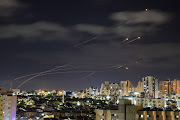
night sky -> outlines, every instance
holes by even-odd
[[[178,4],[172,1],[148,0],[0,0],[0,52],[1,56],[0,63],[0,85],[9,90],[11,81],[13,84],[13,88],[17,88],[20,84],[31,76],[25,78],[19,79],[15,81],[14,79],[21,76],[49,70],[59,66],[66,65],[59,71],[68,73],[53,74],[35,77],[21,86],[20,89],[26,90],[43,89],[52,90],[50,89],[67,90],[80,90],[91,86],[95,86],[99,87],[104,81],[117,82],[128,80],[132,81],[134,86],[145,76],[150,75],[154,76],[160,80],[180,78],[180,60],[179,21],[180,21]],[[128,42],[135,39],[136,40],[129,43]],[[137,37],[141,37],[141,39],[136,39]],[[128,36],[128,41],[125,40]]]

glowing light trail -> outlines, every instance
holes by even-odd
[[[111,32],[106,32],[98,36],[92,38],[81,43],[74,45],[74,47],[78,47],[84,44],[96,39],[103,36],[108,33],[109,33]],[[123,25],[119,26],[113,29],[116,29],[114,30],[121,28],[122,26]],[[125,23],[126,24],[130,23],[133,19],[130,20]]]
[[[62,70],[72,69],[76,67],[70,68],[59,69],[67,66],[71,66],[69,64],[65,64],[67,65],[58,66],[52,69],[46,71],[35,73],[22,76],[14,79],[15,80],[16,80],[30,76],[37,75],[37,74],[41,74],[50,72]]]
[[[140,37],[137,37],[137,38],[127,42],[126,44],[128,44],[132,42],[140,39]]]

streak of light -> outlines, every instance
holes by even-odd
[[[114,69],[119,69],[123,67],[124,66],[118,66]]]
[[[72,68],[59,69],[61,68],[65,68],[63,67],[69,66],[69,64],[65,64],[67,65],[58,66],[52,69],[46,71],[35,73],[22,76],[14,79],[15,80],[16,80],[30,76],[37,75],[37,74],[41,74],[50,72],[62,70],[70,69]]]
[[[17,88],[17,89],[21,87],[22,85],[31,80],[34,78],[46,75],[56,74],[60,74],[61,73],[61,74],[66,73],[88,73],[91,72],[91,73],[95,72],[93,73],[98,72],[105,72],[103,71],[68,71],[70,72],[58,72],[48,73],[38,74],[34,76],[29,78],[20,84]]]
[[[126,38],[126,39],[121,42],[124,42],[130,40],[128,39],[130,38]]]
[[[82,45],[95,39],[101,36],[97,36],[95,37],[94,37],[88,40],[83,42],[76,45],[73,46],[76,47],[77,47]]]
[[[128,44],[132,42],[140,39],[140,37],[138,37],[132,40],[127,42],[126,44]]]
[[[103,36],[108,33],[109,33],[111,32],[106,32],[98,36],[96,36],[90,39],[75,45],[74,46],[75,48],[80,46],[91,41]],[[120,25],[122,26],[119,26],[113,29],[117,30],[115,29],[119,29],[124,25]],[[126,24],[130,23],[133,19],[130,20],[125,23]]]
[[[85,79],[91,76],[97,72],[93,72],[84,77],[81,79]]]
[[[36,74],[36,75],[29,78],[20,84],[17,88],[18,89],[19,88],[27,82],[33,79],[34,78],[46,75],[58,74],[69,73],[89,73],[90,72],[90,74],[89,74],[83,78],[81,79],[84,79],[91,76],[96,73],[104,72],[108,71],[106,70],[102,71],[72,71],[65,72],[67,71],[63,72],[62,71],[60,72],[49,72],[47,73],[43,72],[45,73],[42,72],[38,74]],[[116,65],[118,66],[114,66],[111,68],[119,69],[123,67],[123,66]]]

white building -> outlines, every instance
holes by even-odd
[[[147,77],[142,78],[143,85],[145,96],[145,97],[158,98],[158,79],[154,78],[156,77],[151,76],[147,76]]]
[[[13,91],[0,90],[0,120],[16,120],[16,114],[17,100],[17,96],[14,96],[12,95]]]
[[[92,87],[86,88],[86,95],[89,96],[94,95],[98,95],[98,88],[93,86],[90,86]]]

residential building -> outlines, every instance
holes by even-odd
[[[171,90],[170,88],[171,92],[171,93],[178,94],[180,94],[180,80],[174,79],[175,80],[171,81]]]
[[[138,111],[138,115],[136,116],[138,116],[138,120],[179,120],[180,118],[180,111],[176,111],[170,110],[165,111],[161,109],[154,109],[156,110],[151,109],[147,110],[149,109],[145,110],[146,109]]]
[[[141,106],[136,105],[132,105],[131,100],[126,99],[120,99],[119,102],[118,108],[114,109],[112,108],[114,107],[102,109],[95,109],[96,116],[96,120],[179,120],[180,118],[180,111],[178,110],[167,110],[156,108],[150,109],[152,108],[143,108],[143,106],[139,105]]]
[[[160,99],[146,98],[136,98],[135,104],[136,103],[135,105],[141,105],[145,108],[149,107],[152,108],[156,107],[157,108],[164,108],[165,104],[165,100],[164,99]]]
[[[162,80],[164,81],[159,81],[159,97],[162,98],[163,98],[165,94],[171,94],[171,81],[169,80]]]
[[[113,95],[120,95],[120,87],[118,83],[110,83],[109,81],[105,81],[105,83],[102,83],[100,91],[100,95],[106,95],[104,96]]]
[[[90,86],[92,87],[86,88],[86,95],[89,96],[94,95],[98,95],[98,88],[93,86]]]
[[[102,83],[101,86],[100,91],[100,95],[107,95],[105,96],[110,95],[110,91],[109,86],[110,82],[109,81],[105,81],[105,83]]]
[[[110,107],[112,108],[102,109],[95,109],[96,116],[96,120],[138,120],[138,118],[137,114],[138,110],[142,110],[143,108],[142,106],[138,106],[132,105],[130,100],[122,99],[120,99],[119,102],[118,108],[114,108]]]
[[[139,81],[137,87],[137,92],[140,92],[138,93],[144,92],[143,87],[143,82],[141,81]]]
[[[158,98],[158,79],[154,78],[156,77],[150,76],[146,76],[148,77],[143,77],[142,79],[143,85],[145,96],[145,97]]]
[[[0,120],[16,120],[16,112],[17,100],[17,96],[13,96],[13,91],[7,91],[2,89],[4,88],[1,88],[0,91]]]
[[[127,80],[125,81],[121,81],[120,84],[122,92],[122,96],[129,96],[129,93],[132,92],[132,85],[131,81]]]

